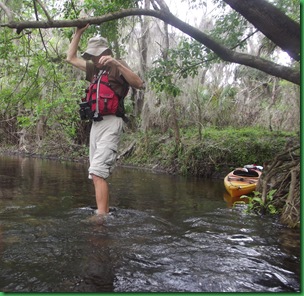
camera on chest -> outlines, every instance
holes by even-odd
[[[96,112],[92,111],[91,108],[90,104],[87,102],[82,102],[78,105],[80,106],[79,112],[81,120],[86,120],[101,121],[103,118],[101,114],[100,113],[96,114]]]

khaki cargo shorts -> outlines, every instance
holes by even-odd
[[[116,160],[118,147],[120,139],[123,129],[123,119],[114,115],[106,115],[108,116],[103,116],[103,120],[98,122],[93,121],[91,130],[90,135],[90,150],[89,155],[90,160],[89,175],[89,179],[92,179],[91,173],[105,179],[109,177],[112,168]]]

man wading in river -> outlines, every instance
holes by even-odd
[[[144,88],[144,82],[133,72],[130,69],[124,61],[119,60],[112,58],[112,53],[108,46],[106,39],[98,36],[89,39],[87,49],[82,55],[83,59],[77,57],[77,51],[79,42],[82,35],[89,25],[82,28],[77,28],[69,47],[67,54],[67,62],[78,68],[86,73],[86,79],[92,83],[102,69],[107,72],[108,81],[116,95],[124,96],[129,86],[139,89]],[[93,118],[90,136],[90,157],[89,178],[93,180],[97,206],[97,214],[104,215],[109,212],[109,188],[106,179],[110,176],[110,171],[113,166],[116,159],[117,149],[123,128],[123,118],[115,115],[102,115],[96,120]]]

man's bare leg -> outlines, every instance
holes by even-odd
[[[109,212],[109,191],[108,184],[106,180],[98,176],[92,174],[93,184],[94,182],[96,200],[97,206],[97,214],[105,215],[106,214]]]

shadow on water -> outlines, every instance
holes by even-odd
[[[173,176],[117,167],[109,180],[111,189],[111,213],[104,221],[96,220],[94,213],[94,193],[91,181],[87,180],[87,170],[86,165],[45,160],[0,156],[0,290],[6,292],[210,292],[291,292],[300,291],[300,231],[288,229],[268,217],[258,217],[244,213],[245,205],[231,206],[229,199],[225,198],[225,191],[221,180],[206,180]]]

